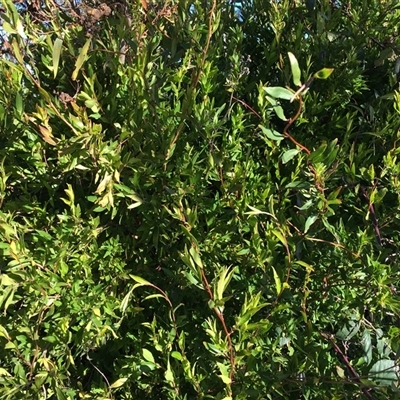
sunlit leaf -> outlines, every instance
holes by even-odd
[[[110,386],[111,389],[119,388],[119,387],[123,386],[128,379],[129,378],[121,378],[119,379],[112,384]]]
[[[301,70],[300,70],[298,62],[295,56],[290,52],[288,52],[288,54],[290,62],[292,74],[293,82],[296,86],[301,86],[301,80],[300,82],[301,76]]]
[[[82,67],[85,61],[91,42],[91,38],[89,38],[84,45],[81,50],[75,64],[75,69],[73,72],[72,76],[72,80],[75,81],[78,75],[78,74]]]
[[[334,70],[333,68],[324,68],[314,74],[314,77],[318,79],[326,79],[331,75]]]
[[[282,156],[282,160],[283,164],[285,164],[289,162],[291,160],[298,154],[299,154],[300,150],[296,149],[289,149],[291,150],[287,150]]]
[[[142,351],[143,358],[147,361],[152,363],[156,363],[155,362],[154,358],[152,354],[148,349],[144,348]]]
[[[133,280],[142,285],[152,285],[148,281],[138,276],[134,275],[129,275]]]
[[[281,292],[282,288],[282,284],[280,279],[274,267],[271,267],[273,272],[274,282],[275,280],[275,287],[277,295],[279,295]]]
[[[304,234],[306,234],[307,233],[309,229],[318,218],[319,217],[315,215],[313,216],[309,216],[306,221],[305,224],[304,230]]]
[[[265,126],[260,125],[260,128],[267,138],[272,140],[279,141],[283,140],[285,137],[284,135],[274,130],[263,127]]]
[[[234,269],[228,270],[230,269],[224,268],[220,274],[217,286],[216,297],[217,300],[221,300],[223,297],[224,293],[228,286],[230,282],[235,271]]]
[[[54,78],[56,78],[58,71],[59,63],[61,54],[62,46],[62,39],[58,38],[56,38],[54,42],[53,51],[53,74]]]
[[[197,250],[193,247],[191,247],[189,251],[190,254],[192,258],[198,267],[203,268],[203,265],[201,260],[200,255]]]
[[[287,100],[291,100],[291,99],[293,96],[293,92],[283,87],[265,87],[264,89],[268,95],[273,96],[271,97]]]

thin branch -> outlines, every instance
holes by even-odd
[[[347,367],[355,382],[361,385],[362,385],[362,383],[358,374],[355,370],[346,356],[335,342],[333,336],[323,332],[320,332],[320,335],[326,339],[331,343],[334,348],[335,352],[339,355],[346,366]],[[371,390],[365,387],[361,387],[361,389],[364,394],[368,399],[372,400],[376,400],[374,396],[368,391]]]
[[[288,130],[291,125],[297,120],[300,115],[302,108],[302,97],[298,95],[299,104],[298,109],[294,117],[290,118],[288,122],[283,131],[283,134],[288,138],[297,146],[302,150],[306,152],[308,156],[309,155],[311,154],[310,150],[298,142],[289,134]]]
[[[217,307],[213,307],[213,310],[217,316],[221,323],[223,327],[228,343],[231,367],[230,376],[231,381],[233,382],[233,377],[235,370],[235,358],[232,341],[231,338],[231,332],[228,331],[223,314],[219,311]],[[207,292],[210,298],[210,300],[213,300],[213,294],[210,287],[203,268],[202,267],[201,271],[204,284]]]

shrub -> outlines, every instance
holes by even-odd
[[[231,2],[174,0],[169,2],[41,2],[23,3],[6,0],[2,2],[3,31],[0,92],[0,245],[1,257],[0,315],[1,397],[7,399],[165,399],[276,399],[386,398],[398,393],[399,303],[396,292],[399,284],[399,177],[398,148],[400,101],[398,82],[400,58],[397,30],[400,20],[398,1],[363,2],[305,1],[251,1]]]

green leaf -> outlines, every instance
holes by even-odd
[[[287,119],[285,115],[284,114],[283,108],[282,107],[278,105],[279,106],[274,106],[273,108],[275,112],[278,117],[279,118],[284,121],[287,121]]]
[[[400,57],[398,57],[395,62],[394,70],[394,74],[399,74],[400,70]]]
[[[323,161],[324,159],[324,153],[327,147],[326,143],[319,146],[319,147],[310,154],[310,161],[314,163],[319,163]]]
[[[3,376],[11,377],[12,376],[6,369],[2,368],[0,368],[0,377]]]
[[[171,369],[170,363],[168,360],[167,370],[166,368],[165,375],[164,375],[167,382],[173,383],[175,381],[173,373]]]
[[[273,97],[267,95],[266,98],[271,105],[274,111],[281,120],[286,121],[287,119],[284,114],[282,107],[279,104],[277,100]]]
[[[17,112],[21,115],[23,114],[23,100],[21,94],[18,92],[16,95],[16,108]]]
[[[324,154],[324,158],[323,163],[324,163],[326,167],[330,167],[331,165],[334,161],[337,155],[339,149],[337,145],[338,139],[335,139],[329,143]]]
[[[340,378],[345,379],[345,373],[344,369],[337,365],[336,364],[336,369],[337,373]]]
[[[17,32],[21,38],[25,40],[26,39],[26,35],[25,34],[23,25],[20,18],[18,18],[15,25],[16,25],[16,28]]]
[[[190,254],[193,260],[199,268],[203,269],[203,265],[201,260],[200,255],[196,249],[192,246],[189,251]]]
[[[269,216],[277,220],[275,216],[272,214],[258,209],[249,205],[248,204],[248,209],[249,207],[251,211],[245,213],[245,214],[250,215],[255,215],[264,214]]]
[[[301,77],[301,73],[298,62],[295,56],[290,52],[288,52],[291,68],[293,81],[294,85],[298,86],[299,88],[301,85],[301,80],[300,82]]]
[[[198,285],[199,283],[199,281],[190,273],[192,272],[189,272],[185,271],[184,274],[190,283],[194,285]]]
[[[130,290],[124,297],[121,303],[120,307],[120,311],[123,313],[125,312],[129,304],[129,302],[132,292],[132,290]]]
[[[217,366],[219,367],[221,374],[222,375],[218,375],[225,384],[230,385],[232,382],[229,375],[229,371],[228,367],[224,364],[223,363],[217,362]]]
[[[372,354],[372,343],[370,331],[367,329],[365,329],[362,336],[362,344],[364,355],[364,359],[367,365],[371,363],[373,355]]]
[[[277,98],[287,100],[291,100],[293,96],[293,92],[283,87],[265,87],[264,89],[267,93],[269,95],[275,98]]]
[[[20,49],[16,40],[13,40],[11,46],[13,50],[13,53],[15,57],[20,64],[21,66],[25,66],[24,65],[23,57],[22,57]]]
[[[344,340],[349,340],[357,334],[360,328],[360,324],[359,321],[349,320],[346,325],[345,325],[338,331],[336,335],[339,339]]]
[[[123,386],[128,379],[129,378],[121,378],[119,379],[112,384],[110,386],[111,389],[115,389],[120,387]]]
[[[275,287],[276,289],[277,295],[281,295],[280,294],[282,290],[282,284],[280,279],[274,267],[271,267],[273,271],[273,275],[275,283]]]
[[[369,372],[369,379],[371,379],[380,385],[385,386],[390,386],[398,382],[398,379],[396,371],[397,366],[395,360],[386,359],[382,359],[375,363],[371,368]]]
[[[156,298],[161,298],[165,299],[165,295],[164,297],[162,294],[152,294],[147,296],[142,300],[148,300]]]
[[[68,400],[67,396],[62,392],[60,388],[56,387],[56,392],[57,400]]]
[[[234,267],[228,274],[229,269],[224,267],[221,273],[217,286],[217,291],[215,299],[219,300],[223,299],[223,295],[230,282],[235,271]]]
[[[282,156],[282,163],[285,164],[294,158],[300,151],[299,149],[289,149],[291,150],[287,150]]]
[[[58,70],[60,57],[62,48],[62,39],[58,38],[56,38],[53,48],[53,73],[54,79],[56,78]]]
[[[78,74],[84,63],[91,43],[91,38],[89,38],[86,42],[84,46],[83,46],[77,59],[75,65],[75,69],[73,72],[72,77],[71,77],[73,81],[75,81],[78,75]]]
[[[318,216],[314,216],[309,216],[306,221],[305,223],[304,234],[306,234],[307,233],[309,229],[312,225],[318,218]]]
[[[15,343],[10,341],[11,342],[7,342],[4,346],[4,349],[16,349],[18,348],[16,344]]]
[[[152,363],[155,364],[154,358],[152,354],[148,349],[144,348],[142,351],[143,358],[147,361]]]
[[[151,286],[151,283],[144,279],[138,276],[129,274],[131,275],[128,275],[135,281],[140,284],[142,285],[146,285]]]
[[[178,351],[173,351],[171,354],[172,357],[180,361],[182,361],[182,357],[181,353],[177,352]]]
[[[6,274],[2,274],[1,277],[1,285],[4,286],[11,286],[16,284],[16,281],[11,278],[7,275]]]
[[[9,341],[11,341],[11,338],[8,333],[5,327],[1,325],[0,326],[0,337],[4,337],[5,338]]]
[[[221,379],[226,385],[230,385],[232,382],[232,381],[229,377],[229,376],[222,375],[218,375]]]
[[[2,24],[2,27],[6,33],[12,34],[16,34],[18,32],[6,21],[5,20]]]
[[[274,130],[269,129],[261,125],[260,124],[260,128],[267,138],[272,140],[279,141],[283,140],[285,137],[284,135]]]
[[[281,241],[282,245],[283,243],[286,247],[287,243],[286,238],[284,236],[281,232],[275,229],[273,231],[272,229],[272,233]]]
[[[333,68],[324,68],[314,74],[314,77],[318,79],[326,79],[331,75],[334,70]]]

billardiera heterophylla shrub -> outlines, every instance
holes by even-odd
[[[17,6],[9,0],[1,2],[4,34],[0,89],[0,307],[0,399],[161,399],[276,399],[388,398],[397,394],[399,286],[399,181],[398,144],[400,101],[397,64],[400,56],[397,33],[400,16],[397,2],[352,2],[351,8],[336,2],[262,1],[223,2],[178,0],[159,4],[147,2],[64,4],[43,1],[41,10]]]

